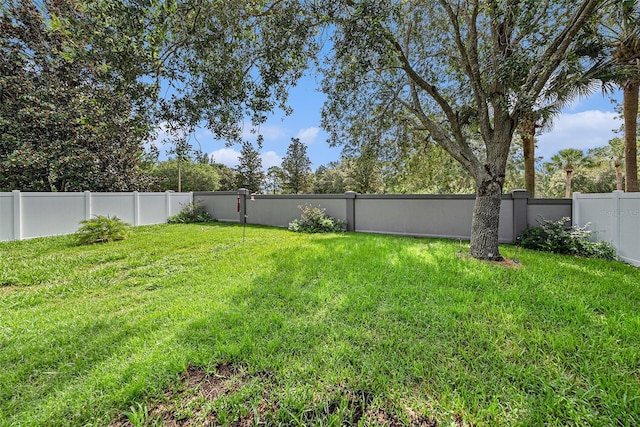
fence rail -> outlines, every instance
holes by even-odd
[[[610,242],[616,249],[619,257],[626,262],[636,266],[640,266],[640,193],[626,193],[622,191],[614,191],[613,193],[595,194],[589,194],[573,193],[573,224],[583,226],[589,223],[590,229],[594,231],[596,240]]]
[[[49,193],[12,191],[0,193],[0,242],[74,233],[78,229],[80,221],[99,215],[115,216],[136,226],[163,223],[170,216],[179,212],[182,205],[191,202],[193,198],[193,193],[176,193],[172,192],[158,193],[127,192],[117,193],[102,193],[80,192]]]

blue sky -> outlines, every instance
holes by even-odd
[[[279,165],[293,137],[297,137],[307,145],[307,152],[312,162],[312,169],[339,159],[342,147],[330,147],[326,141],[327,135],[320,127],[320,112],[325,96],[317,90],[318,85],[313,76],[305,76],[290,93],[290,104],[294,110],[293,115],[285,116],[280,112],[273,114],[266,123],[260,126],[259,131],[264,137],[264,143],[261,152],[264,170],[273,165]],[[553,128],[538,137],[536,155],[547,160],[561,149],[570,148],[586,149],[606,145],[609,140],[617,135],[612,131],[619,128],[621,123],[608,96],[603,96],[601,92],[597,92],[588,98],[576,100],[573,104],[564,109],[561,115],[554,120]],[[224,141],[216,141],[211,133],[204,128],[196,132],[190,140],[194,146],[213,156],[216,162],[234,167],[238,164],[239,146],[226,147]],[[244,131],[244,139],[255,141],[256,133],[251,133],[251,126],[248,121]],[[621,103],[621,93],[614,93],[614,97]],[[162,140],[162,131],[157,140]]]

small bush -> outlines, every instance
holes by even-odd
[[[101,243],[126,239],[131,225],[123,221],[115,216],[113,217],[98,215],[90,220],[84,220],[80,222],[81,226],[75,234],[79,244],[87,245],[88,244]]]
[[[346,227],[346,222],[342,220],[336,219],[326,215],[324,208],[316,207],[307,205],[298,207],[302,212],[301,219],[296,219],[290,223],[288,229],[295,232],[319,233],[338,232],[344,231]]]
[[[584,227],[574,226],[568,228],[567,224],[571,219],[566,217],[558,221],[554,221],[538,219],[539,227],[525,229],[520,238],[521,245],[525,248],[551,252],[561,254],[568,254],[592,258],[600,258],[612,260],[618,258],[615,249],[608,242],[594,242],[590,240],[592,231],[587,230],[588,224]]]
[[[195,202],[189,203],[182,206],[181,212],[175,215],[169,217],[167,220],[168,223],[193,223],[210,222],[214,221],[213,217],[206,211],[203,205],[199,200]]]

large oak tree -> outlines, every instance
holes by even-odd
[[[506,165],[514,132],[524,113],[532,110],[537,99],[554,97],[552,92],[568,63],[568,56],[580,42],[578,36],[602,0],[555,1],[493,0],[439,1],[344,0],[326,2],[327,14],[337,26],[333,36],[335,53],[328,68],[324,87],[330,96],[324,111],[324,122],[336,141],[350,141],[350,123],[362,123],[361,117],[367,117],[373,127],[380,122],[387,131],[395,127],[406,126],[442,147],[462,165],[475,180],[476,199],[472,222],[471,255],[483,259],[501,259],[498,244],[498,228]],[[474,150],[473,140],[482,141],[481,150]],[[398,117],[397,123],[389,123],[389,117]]]

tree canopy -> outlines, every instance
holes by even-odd
[[[567,77],[567,72],[579,73],[588,66],[589,57],[580,47],[588,37],[582,37],[597,7],[604,2],[597,0],[539,2],[510,0],[502,1],[366,1],[345,0],[327,5],[328,13],[336,24],[333,40],[335,52],[327,67],[324,88],[330,96],[324,110],[324,124],[331,133],[333,142],[359,143],[365,138],[394,148],[403,146],[395,142],[399,136],[410,142],[422,139],[436,142],[464,167],[475,181],[476,200],[472,228],[471,254],[480,259],[499,259],[498,240],[498,222],[507,161],[514,132],[524,113],[531,110],[538,99],[557,98],[558,84]],[[481,141],[481,148],[477,150],[472,141]]]
[[[0,190],[51,191],[121,191],[147,188],[149,183],[139,168],[144,142],[151,130],[147,104],[138,94],[147,91],[147,85],[129,77],[97,56],[87,54],[96,39],[81,30],[94,20],[73,2],[44,2],[38,6],[30,1],[13,1],[0,8]],[[72,31],[63,22],[75,22]]]
[[[2,49],[0,96],[2,103],[0,111],[2,189],[54,191],[90,189],[108,191],[143,189],[149,187],[139,170],[140,157],[151,131],[161,123],[173,134],[185,135],[198,126],[207,126],[217,138],[238,142],[242,123],[247,116],[260,124],[277,105],[287,111],[288,90],[297,80],[306,67],[314,47],[313,18],[301,13],[302,3],[292,0],[259,0],[232,2],[219,0],[183,0],[132,2],[125,0],[46,0],[40,3],[26,0],[11,0],[0,5]]]

